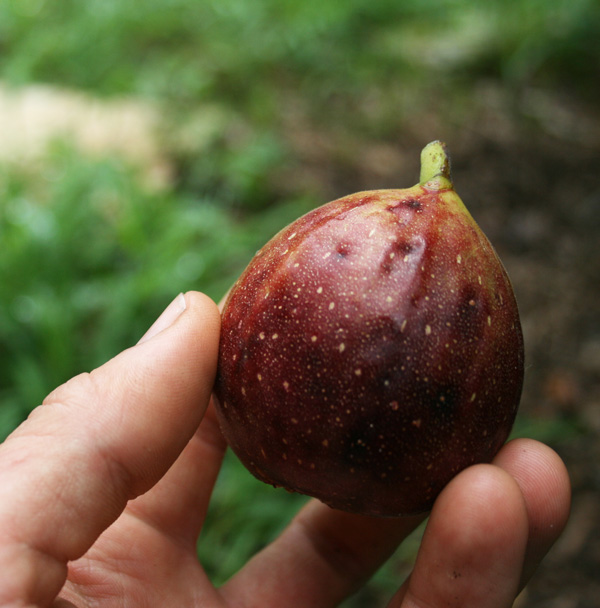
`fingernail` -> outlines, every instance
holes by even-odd
[[[167,307],[137,343],[140,344],[149,340],[165,329],[172,325],[179,316],[185,311],[187,306],[184,294],[180,293]]]

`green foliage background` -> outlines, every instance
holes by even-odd
[[[120,350],[134,343],[178,291],[201,289],[218,301],[258,247],[282,226],[331,195],[347,194],[343,184],[323,185],[327,180],[289,178],[305,168],[289,128],[300,115],[318,152],[330,134],[339,144],[327,152],[339,166],[360,156],[360,141],[394,141],[411,123],[411,111],[424,102],[441,111],[442,120],[457,120],[472,84],[491,79],[516,92],[526,86],[567,87],[583,98],[592,98],[600,63],[597,47],[600,13],[596,0],[491,0],[485,3],[462,0],[303,0],[207,0],[200,2],[177,0],[60,0],[6,0],[0,4],[0,80],[13,87],[45,82],[110,99],[132,94],[160,107],[164,119],[159,136],[164,153],[177,171],[166,189],[149,188],[136,170],[119,158],[86,158],[68,141],[56,141],[38,163],[0,165],[0,436],[4,438],[51,389],[73,375],[99,365]],[[254,481],[232,458],[228,458],[215,496],[201,557],[216,581],[222,581],[284,526],[303,499],[276,492]],[[373,588],[347,603],[358,607],[392,589],[415,547],[410,544],[377,576]],[[556,432],[538,428],[538,434]]]

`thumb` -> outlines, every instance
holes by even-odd
[[[66,563],[83,555],[103,530],[119,516],[128,500],[148,490],[164,475],[196,430],[206,409],[212,388],[216,366],[220,318],[216,305],[207,297],[195,291],[179,297],[170,305],[137,345],[123,352],[93,372],[77,376],[51,393],[40,407],[0,447],[0,604],[46,604],[58,593],[66,578]]]

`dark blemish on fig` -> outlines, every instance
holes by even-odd
[[[406,242],[402,242],[398,243],[398,249],[402,254],[407,255],[412,253],[418,246],[418,244],[411,243],[404,241]]]
[[[389,258],[385,258],[381,264],[380,266],[381,270],[385,273],[390,273],[392,270],[393,266],[392,262]]]
[[[395,262],[399,260],[405,260],[406,256],[416,255],[420,255],[423,249],[424,245],[421,240],[413,240],[412,242],[405,240],[400,240],[393,243],[387,248],[384,254],[384,258],[381,263],[381,269],[385,272],[391,272]]]
[[[411,209],[417,210],[421,209],[422,205],[420,201],[416,199],[410,199],[402,202],[403,205]]]
[[[336,247],[336,251],[337,253],[339,258],[344,258],[348,256],[350,252],[351,248],[351,246],[347,243],[341,243]]]
[[[462,288],[460,294],[460,301],[459,308],[461,316],[473,317],[477,314],[480,307],[480,295],[474,286],[469,285],[469,286]]]
[[[416,238],[409,242],[408,241],[399,243],[399,250],[404,256],[409,255],[420,255],[423,251],[425,247],[425,241],[421,238]]]

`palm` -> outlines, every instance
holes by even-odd
[[[62,596],[78,607],[82,598],[88,601],[94,600],[101,605],[113,605],[126,597],[129,606],[190,606],[199,605],[208,608],[217,608],[225,605],[218,592],[211,584],[197,560],[194,546],[179,541],[165,532],[130,514],[124,514],[120,521],[100,539],[88,554],[73,564]]]
[[[98,540],[86,555],[71,565],[63,596],[77,605],[80,598],[102,600],[109,605],[117,598],[128,598],[132,606],[155,605],[205,606],[211,608],[225,605],[218,592],[210,582],[198,561],[196,553],[196,541],[206,513],[211,490],[220,466],[225,447],[210,410],[198,431],[174,465],[158,484],[147,493],[131,502],[121,516]]]

